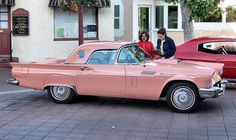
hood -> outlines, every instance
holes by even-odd
[[[168,68],[169,73],[188,73],[191,75],[207,75],[212,74],[216,71],[221,75],[223,71],[223,68],[224,64],[218,63],[212,63],[193,61],[182,61],[175,59],[157,59],[159,60],[148,61],[144,64],[147,66],[156,66],[161,65],[160,69],[161,68],[165,68],[165,70],[167,66]]]

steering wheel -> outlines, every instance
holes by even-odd
[[[224,49],[226,48],[221,47],[220,49],[219,47],[218,53],[220,54],[227,55],[228,54],[226,50]]]

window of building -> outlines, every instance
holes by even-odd
[[[155,22],[156,26],[154,27],[159,28],[164,27],[164,6],[156,6],[156,24]]]
[[[84,8],[84,14],[83,18],[84,17],[83,21],[84,37],[85,38],[96,38],[97,36],[97,28],[96,13],[96,9],[94,8]]]
[[[58,8],[55,9],[55,13],[54,28],[55,28],[54,33],[56,39],[61,38],[78,38],[78,20],[78,13],[74,12],[65,12]]]
[[[79,33],[79,13],[77,12],[72,12],[68,11],[66,12],[58,8],[55,8],[54,13],[54,38],[57,39],[78,39]],[[83,21],[83,28],[84,36],[85,40],[89,38],[97,38],[97,9],[93,8],[84,8]]]
[[[117,37],[122,37],[124,34],[124,9],[123,0],[114,0],[114,36]]]
[[[7,6],[4,6],[0,7],[0,29],[8,29],[8,10]]]
[[[228,6],[226,9],[226,22],[236,22],[236,6]]]
[[[168,28],[171,29],[177,29],[178,27],[178,6],[168,6]]]
[[[120,5],[115,5],[114,8],[114,29],[120,29]]]

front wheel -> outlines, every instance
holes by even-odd
[[[193,85],[189,83],[185,82],[179,82],[171,85],[167,91],[166,99],[167,103],[170,107],[173,110],[177,112],[184,113],[193,112],[199,104],[200,100],[199,94],[198,93],[198,89]]]
[[[63,86],[52,86],[48,88],[48,93],[50,100],[56,103],[71,103],[75,97],[75,93],[74,90],[69,87]]]

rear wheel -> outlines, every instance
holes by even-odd
[[[48,88],[48,93],[50,100],[56,103],[71,103],[75,97],[75,93],[74,90],[69,87],[63,86],[52,86]]]
[[[179,82],[171,85],[167,91],[167,93],[166,100],[171,109],[177,112],[183,113],[192,112],[194,111],[199,104],[200,100],[199,94],[198,93],[198,89],[193,85],[189,83],[185,82]]]

